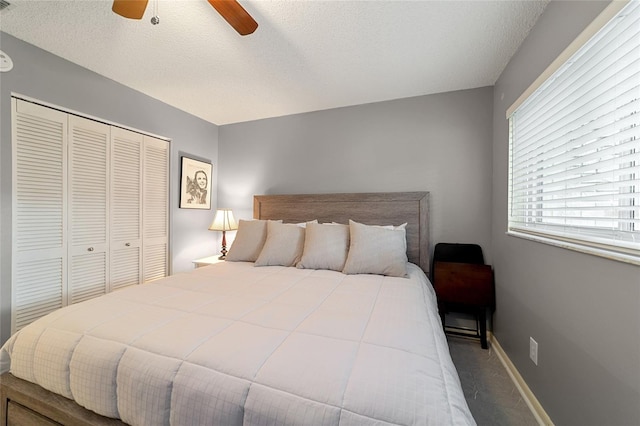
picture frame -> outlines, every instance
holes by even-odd
[[[211,209],[211,194],[213,165],[209,162],[199,160],[185,156],[181,156],[180,204],[179,207],[185,209]]]

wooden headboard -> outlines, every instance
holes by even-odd
[[[296,223],[317,219],[320,223],[328,222],[349,223],[349,219],[369,225],[398,225],[407,222],[407,256],[409,261],[420,266],[428,277],[430,268],[428,233],[429,224],[428,207],[429,192],[391,192],[389,193],[347,193],[325,194],[267,195],[254,195],[253,218],[258,219],[281,219],[286,223]]]

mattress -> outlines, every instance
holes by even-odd
[[[333,271],[274,266],[257,267],[247,262],[225,262],[122,290],[53,312],[14,334],[0,350],[0,369],[64,396],[101,415],[120,419],[131,425],[463,425],[475,424],[466,404],[437,313],[435,294],[423,271],[410,263],[408,279],[371,275],[346,275]]]

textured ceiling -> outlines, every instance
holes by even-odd
[[[239,1],[260,25],[254,34],[240,37],[205,0],[150,0],[144,18],[139,21],[125,19],[111,12],[111,2],[100,0],[10,0],[11,6],[0,13],[0,30],[203,119],[219,125],[325,109],[492,85],[542,12],[549,0],[499,1],[468,0],[464,1],[323,1],[313,0],[281,1]],[[160,25],[151,25],[154,8],[158,10]]]

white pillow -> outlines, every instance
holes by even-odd
[[[261,252],[267,237],[267,223],[275,221],[259,220],[244,220],[240,219],[238,225],[238,229],[234,240],[226,256],[226,261],[242,261],[255,262]]]
[[[259,256],[255,262],[255,266],[294,266],[299,261],[303,251],[305,236],[305,229],[306,223],[302,224],[286,224],[269,221],[267,228],[267,234],[266,241]]]
[[[395,230],[405,230],[405,238],[404,240],[405,244],[404,249],[406,253],[407,248],[406,243],[406,230],[407,222],[406,222],[402,224],[397,226],[391,225],[372,225],[372,226],[386,229]]]
[[[348,274],[373,274],[400,277],[407,277],[406,230],[403,226],[397,229],[387,229],[383,227],[365,225],[350,220],[350,246],[343,273]]]
[[[323,269],[339,271],[343,270],[346,260],[349,247],[349,226],[341,224],[318,224],[316,223],[307,225],[303,251],[301,259],[296,266],[301,269]]]

